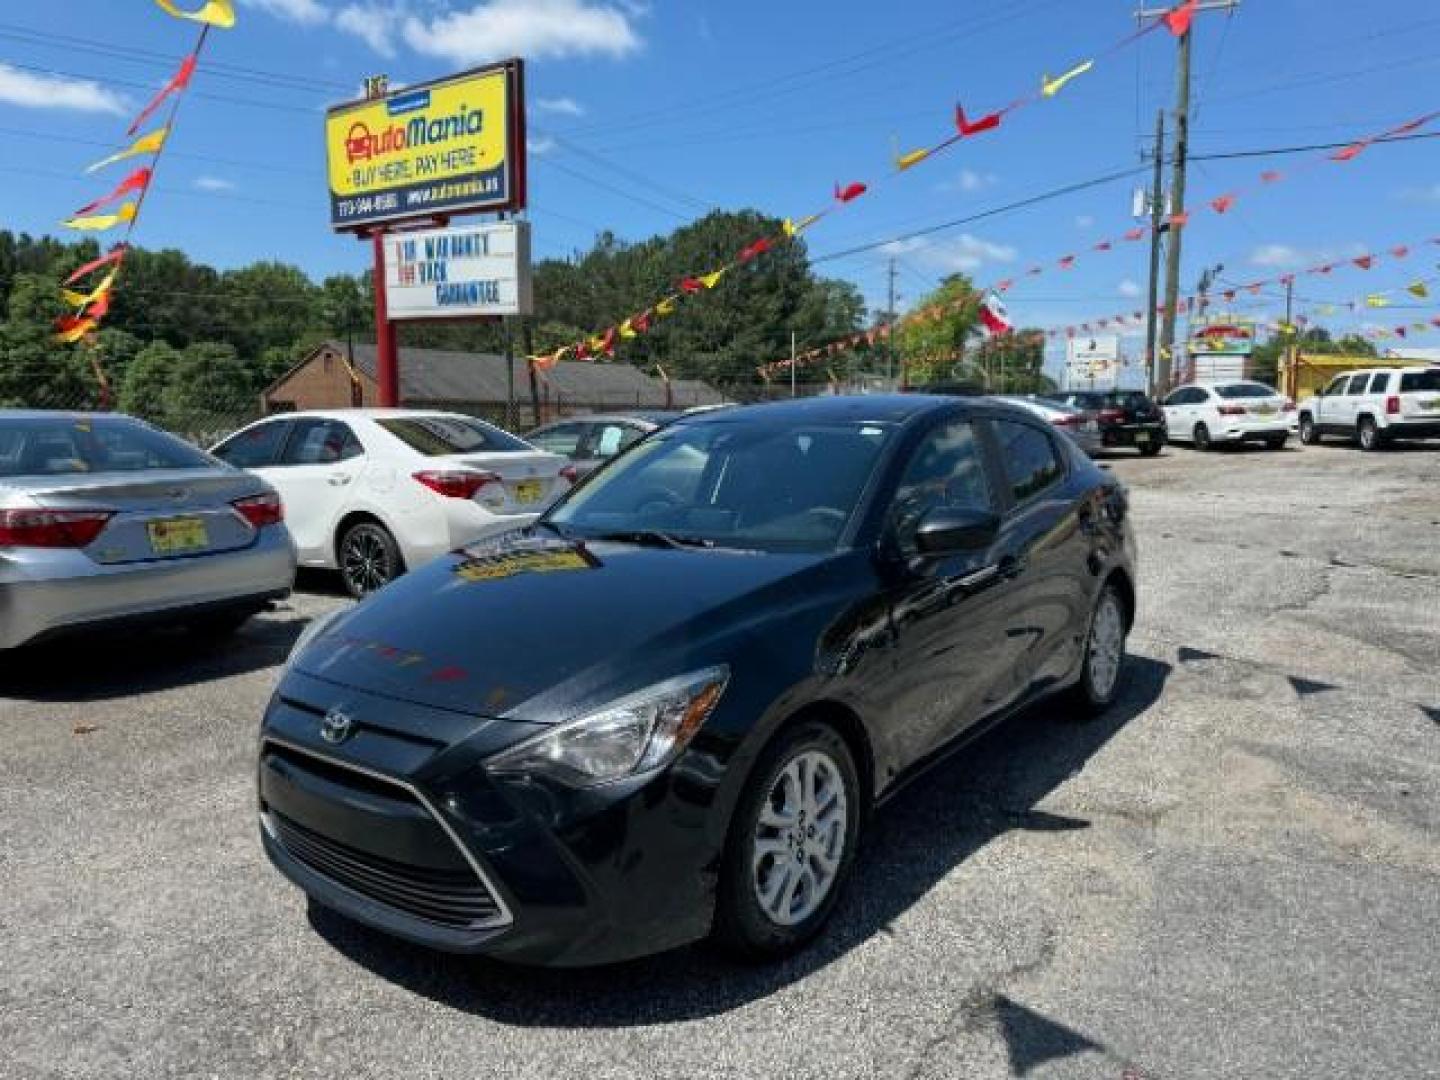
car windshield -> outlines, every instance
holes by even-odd
[[[49,476],[105,472],[212,468],[218,465],[209,456],[179,439],[124,417],[59,417],[0,419],[0,477]]]
[[[505,452],[524,452],[534,449],[530,445],[500,429],[476,420],[457,416],[432,415],[401,418],[386,418],[375,421],[381,427],[424,456],[441,456],[470,453]]]
[[[1234,384],[1218,385],[1213,387],[1216,394],[1223,398],[1230,399],[1243,399],[1266,398],[1277,396],[1274,388],[1259,383],[1238,383]]]
[[[894,429],[892,424],[870,422],[778,425],[768,420],[748,419],[681,425],[665,429],[627,451],[551,511],[544,521],[569,536],[658,539],[666,543],[781,551],[823,551],[834,547],[855,513],[862,493]]]
[[[1138,391],[1116,391],[1106,394],[1105,399],[1107,404],[1113,407],[1135,409],[1145,408],[1149,403],[1145,393]]]

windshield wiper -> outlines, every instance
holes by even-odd
[[[592,541],[627,543],[676,549],[695,548],[714,548],[715,541],[696,537],[678,536],[658,530],[635,530],[607,532],[585,537]]]

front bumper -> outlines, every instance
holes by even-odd
[[[281,526],[263,527],[248,548],[218,554],[110,565],[98,564],[81,551],[68,549],[29,549],[0,552],[0,648],[11,648],[68,630],[166,616],[179,617],[190,611],[209,611],[225,607],[260,606],[267,600],[287,595],[294,584],[295,554],[289,533]]]
[[[1221,425],[1212,435],[1212,440],[1219,442],[1260,442],[1280,436],[1298,436],[1298,418],[1278,418],[1274,420],[1261,421],[1251,420]]]
[[[487,721],[384,699],[328,684],[328,697],[354,719],[356,733],[342,746],[327,746],[317,734],[325,711],[289,697],[320,689],[319,680],[291,673],[266,716],[258,769],[262,844],[275,867],[317,901],[371,927],[426,947],[536,964],[572,966],[613,962],[672,948],[706,935],[711,924],[719,850],[708,828],[712,790],[684,782],[683,761],[657,775],[584,791],[560,790],[526,780],[490,776],[482,759],[538,728],[506,721]],[[385,730],[384,717],[398,709],[427,715],[407,718],[407,728],[433,730],[433,741]]]

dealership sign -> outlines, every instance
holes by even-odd
[[[515,220],[471,226],[388,234],[385,238],[385,283],[388,318],[398,320],[512,315],[532,312],[529,222]]]
[[[1191,355],[1213,355],[1246,356],[1254,352],[1255,340],[1255,328],[1253,324],[1244,322],[1217,322],[1204,325],[1192,330],[1188,346]]]
[[[523,63],[516,60],[329,109],[326,120],[326,144],[332,228],[344,230],[404,219],[440,217],[461,213],[518,209],[525,205]]]

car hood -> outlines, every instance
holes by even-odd
[[[479,716],[552,723],[656,681],[725,659],[714,654],[713,643],[768,618],[779,608],[803,605],[814,590],[808,580],[838,558],[834,555],[756,553],[714,549],[665,549],[609,542],[570,542],[517,533],[443,557],[400,579],[364,601],[305,646],[292,666],[308,675],[382,695]]]

